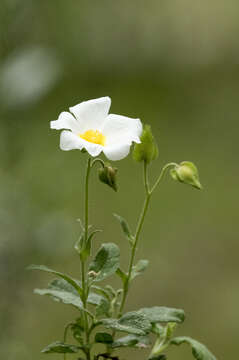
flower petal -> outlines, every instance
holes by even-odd
[[[60,139],[60,146],[61,150],[67,151],[75,149],[80,149],[80,150],[84,147],[83,140],[75,134],[73,132],[64,130],[64,131],[61,132]]]
[[[105,155],[108,159],[113,161],[120,160],[124,158],[129,154],[130,148],[130,144],[121,144],[123,143],[104,147],[103,150],[103,151]]]
[[[114,144],[122,143],[126,143],[131,144],[133,141],[140,144],[140,136],[142,132],[142,124],[140,119],[134,119],[120,115],[110,114],[107,118],[102,130],[103,135],[106,136],[106,145],[110,146]]]
[[[58,130],[63,129],[67,129],[71,130],[75,132],[78,132],[80,129],[79,123],[77,121],[73,116],[73,115],[68,112],[63,112],[59,114],[58,120],[52,121],[51,120],[50,125],[51,129],[55,129]]]
[[[70,131],[63,131],[61,132],[60,141],[60,146],[61,150],[67,151],[75,149],[83,150],[81,149],[85,148],[88,153],[92,156],[94,157],[99,155],[103,148],[103,146],[86,141]]]
[[[111,99],[108,97],[101,97],[101,98],[85,101],[77,105],[70,108],[70,110],[81,123],[81,133],[91,129],[94,130],[101,130],[104,121],[108,114],[111,103]]]
[[[103,149],[103,146],[83,140],[84,144],[84,147],[89,154],[94,157],[99,155]]]

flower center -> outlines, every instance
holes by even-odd
[[[87,141],[92,143],[97,144],[104,146],[106,141],[106,138],[100,131],[96,130],[87,130],[82,134],[78,134],[79,137]]]

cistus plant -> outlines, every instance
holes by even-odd
[[[46,289],[35,289],[36,294],[49,296],[53,299],[76,308],[77,312],[76,319],[72,320],[65,326],[62,339],[45,347],[42,352],[48,354],[62,354],[65,360],[69,354],[77,354],[77,360],[119,359],[116,349],[125,348],[149,349],[147,360],[167,360],[167,350],[170,346],[185,343],[191,346],[194,358],[198,360],[216,360],[215,356],[203,345],[194,339],[184,336],[174,337],[174,333],[177,327],[183,323],[185,317],[184,310],[162,306],[147,307],[127,312],[124,311],[125,306],[133,280],[144,272],[148,265],[148,260],[136,260],[136,252],[139,245],[140,236],[148,208],[153,194],[159,186],[168,169],[173,179],[182,183],[188,184],[201,190],[197,168],[192,162],[184,161],[179,164],[172,162],[163,166],[154,184],[150,184],[148,173],[150,163],[157,159],[158,151],[157,145],[149,125],[143,125],[139,119],[132,119],[121,115],[108,114],[111,102],[109,96],[97,99],[83,102],[71,108],[69,112],[62,112],[57,120],[51,122],[51,129],[63,130],[60,136],[60,149],[65,150],[79,149],[83,156],[87,156],[85,176],[84,205],[84,220],[81,224],[81,233],[75,245],[81,266],[81,280],[41,265],[30,265],[30,269],[47,272],[56,277],[49,284]],[[110,242],[102,244],[92,259],[93,240],[98,231],[90,225],[88,204],[89,192],[89,177],[97,165],[98,179],[117,192],[117,169],[109,163],[98,157],[102,151],[110,161],[120,160],[127,157],[134,142],[133,159],[142,164],[145,199],[137,224],[135,231],[131,231],[125,219],[119,215],[115,215],[129,244],[130,254],[129,264],[127,270],[120,268],[120,251],[117,245]],[[119,277],[122,285],[118,290],[109,285],[101,285],[101,282],[113,275]],[[101,344],[103,349],[97,353],[95,349],[95,344]]]

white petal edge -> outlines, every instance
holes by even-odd
[[[140,119],[136,119],[114,114],[108,115],[104,125],[102,129],[102,133],[106,136],[106,145],[109,146],[116,144],[125,143],[131,144],[133,141],[140,144],[140,138],[142,131],[142,124]]]
[[[70,150],[77,149],[81,150],[84,146],[82,139],[72,132],[70,131],[65,130],[61,132],[60,139],[60,149],[64,151],[68,151]]]
[[[92,157],[98,156],[102,151],[103,150],[103,146],[102,146],[98,144],[96,144],[83,140],[84,144],[84,147],[87,151]]]
[[[81,123],[82,126],[81,131],[83,132],[91,129],[94,130],[101,130],[104,122],[108,114],[111,104],[111,100],[109,96],[95,99],[82,102],[81,103],[70,108],[70,110]]]
[[[98,156],[103,149],[103,146],[96,144],[88,142],[78,136],[72,132],[70,131],[66,131],[66,130],[61,132],[60,141],[60,149],[64,151],[67,151],[77,149],[82,150],[84,147],[88,153],[93,157]]]
[[[61,112],[58,118],[58,120],[52,121],[50,123],[50,128],[58,130],[65,129],[71,130],[75,132],[78,132],[80,129],[79,123],[77,121],[73,116],[73,115],[68,112]]]
[[[119,144],[117,145],[107,146],[103,148],[103,151],[106,157],[110,160],[115,161],[120,160],[124,158],[129,154],[130,148],[130,144]]]

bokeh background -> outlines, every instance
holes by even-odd
[[[138,252],[138,258],[150,259],[150,266],[144,275],[135,281],[127,304],[128,311],[149,305],[166,305],[185,309],[187,316],[185,324],[178,330],[178,334],[191,336],[206,344],[220,360],[237,358],[238,350],[239,320],[238,207],[239,189],[238,185],[239,77],[239,3],[235,0],[224,1],[216,0],[195,2],[188,0],[157,1],[149,0],[88,1],[64,0],[41,1],[0,0],[0,104],[1,108],[0,155],[0,331],[1,357],[7,360],[40,360],[46,357],[39,351],[49,343],[62,338],[63,325],[76,315],[75,311],[32,293],[33,288],[44,286],[50,279],[48,274],[24,271],[29,263],[43,264],[79,276],[79,259],[72,248],[81,230],[76,219],[83,216],[83,175],[86,156],[77,151],[63,152],[59,150],[59,132],[49,130],[49,121],[57,118],[60,112],[84,100],[109,95],[112,99],[111,112],[139,118],[151,125],[159,146],[159,159],[151,167],[151,178],[155,179],[163,164],[169,161],[191,160],[197,164],[204,190],[200,192],[166,177],[153,199],[145,224]],[[112,213],[116,212],[127,218],[133,229],[143,201],[142,170],[130,157],[116,164],[119,170],[119,192],[115,193],[97,180],[96,173],[91,177],[90,204],[90,222],[103,230],[95,243],[95,250],[100,242],[113,241],[120,245],[122,268],[127,266],[129,248]],[[169,351],[169,360],[192,360],[191,350],[184,345]],[[147,352],[121,352],[123,359],[145,359]],[[119,285],[113,278],[112,284]]]

